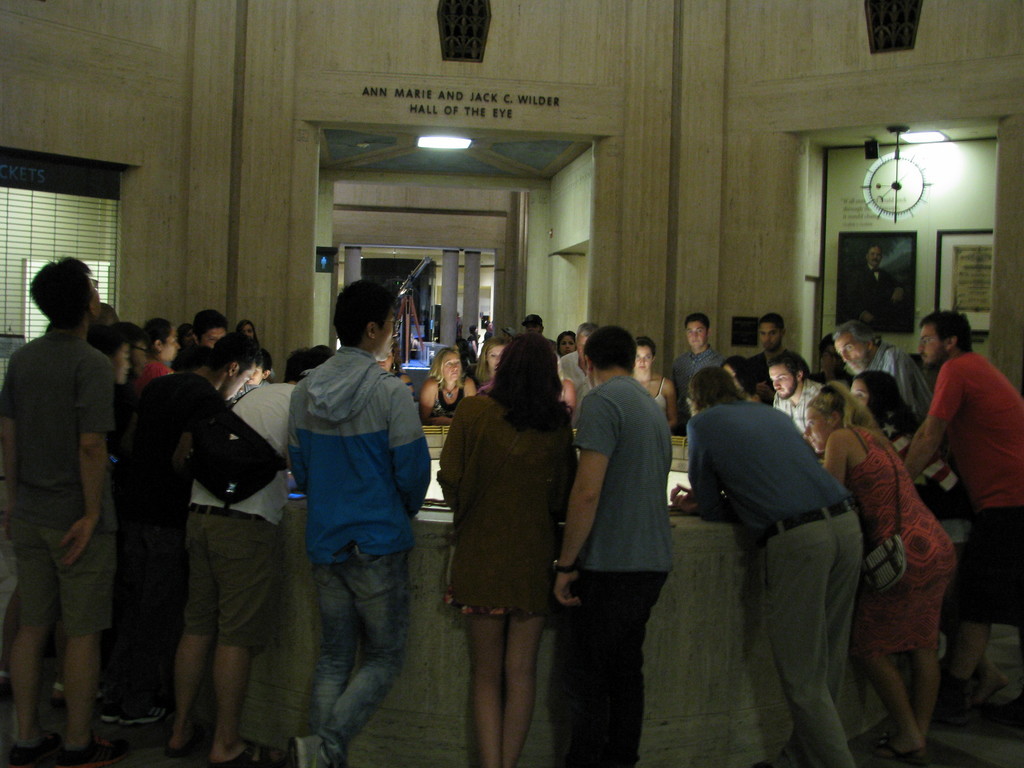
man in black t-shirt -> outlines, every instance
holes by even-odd
[[[126,596],[122,622],[125,630],[118,638],[107,672],[102,720],[128,725],[157,722],[166,716],[172,691],[173,655],[180,635],[187,590],[187,560],[184,539],[192,479],[176,472],[171,464],[189,424],[225,409],[228,401],[251,375],[258,362],[259,344],[242,334],[232,333],[218,340],[205,364],[195,371],[160,377],[147,385],[140,400],[130,479],[130,504],[123,524],[123,555],[118,576]]]

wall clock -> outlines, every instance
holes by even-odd
[[[862,188],[865,203],[876,216],[893,221],[910,216],[926,201],[926,194],[930,183],[926,181],[924,169],[911,157],[901,156],[899,144],[899,130],[894,130],[897,134],[897,142],[895,151],[878,158],[867,170]]]

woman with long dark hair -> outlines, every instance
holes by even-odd
[[[445,600],[467,616],[472,662],[472,696],[477,743],[482,768],[513,768],[521,752],[531,720],[534,700],[537,651],[551,592],[550,564],[557,555],[556,528],[564,513],[576,466],[569,412],[560,399],[562,389],[550,344],[540,334],[518,334],[504,349],[489,397],[465,398],[455,415],[441,454],[438,481],[454,516],[455,550],[452,557],[451,581]]]

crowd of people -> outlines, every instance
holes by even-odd
[[[691,375],[687,389],[691,418],[687,426],[691,491],[673,491],[673,506],[711,520],[739,520],[765,549],[764,570],[770,641],[793,719],[793,733],[775,764],[801,766],[854,766],[835,706],[847,654],[864,670],[890,715],[891,727],[874,748],[878,756],[916,765],[928,764],[927,732],[932,720],[966,726],[968,707],[980,705],[986,717],[1024,727],[1024,694],[1004,706],[985,703],[1009,681],[984,655],[992,622],[1024,627],[1024,489],[1018,481],[1024,468],[1024,401],[1003,374],[972,349],[971,329],[964,315],[942,310],[921,319],[919,349],[924,365],[938,372],[933,394],[916,362],[857,319],[842,323],[828,339],[853,376],[849,389],[831,359],[815,377],[800,356],[784,349],[784,322],[776,313],[761,317],[758,330],[765,358],[729,358],[722,367],[708,366]],[[891,547],[899,536],[901,576],[893,585],[872,589],[862,577],[865,563]],[[907,654],[911,673],[908,688],[894,655]],[[948,638],[944,669],[938,654],[940,625]],[[764,408],[769,384],[774,391],[773,409]]]
[[[44,267],[32,282],[32,295],[52,329],[13,355],[0,397],[9,529],[18,562],[19,588],[6,622],[17,624],[8,664],[18,723],[10,766],[33,766],[54,754],[60,767],[112,765],[128,753],[126,741],[99,739],[90,730],[98,690],[102,721],[132,726],[173,718],[164,754],[183,758],[208,743],[210,766],[347,766],[349,746],[398,676],[409,631],[411,520],[424,502],[431,471],[423,425],[448,426],[437,478],[453,515],[451,564],[444,601],[465,616],[471,655],[475,746],[482,768],[513,768],[523,750],[533,712],[538,648],[545,618],[559,604],[568,614],[564,682],[572,723],[565,768],[632,766],[639,760],[644,696],[642,647],[647,622],[673,564],[668,506],[676,512],[744,524],[763,551],[767,632],[794,728],[778,759],[758,766],[854,766],[836,704],[848,657],[866,673],[890,715],[891,727],[875,748],[878,756],[927,765],[929,722],[967,723],[967,708],[982,704],[991,717],[1024,725],[1024,696],[1005,706],[984,703],[1009,681],[984,655],[991,623],[1024,623],[1024,401],[1001,373],[974,351],[965,317],[940,311],[922,319],[919,348],[923,362],[939,371],[933,394],[917,363],[858,319],[842,323],[823,343],[819,374],[785,344],[785,320],[774,312],[759,318],[760,354],[726,359],[710,346],[710,319],[699,311],[684,318],[687,348],[662,376],[654,339],[588,321],[550,341],[535,313],[523,319],[523,331],[437,351],[419,393],[398,360],[393,295],[370,281],[355,281],[338,296],[333,322],[341,347],[296,350],[279,378],[249,319],[231,331],[223,313],[205,309],[182,327],[163,319],[101,325],[98,288],[84,263],[70,258]],[[242,740],[239,723],[253,654],[266,640],[281,583],[280,524],[290,485],[307,496],[306,546],[316,585],[323,636],[312,685],[309,734],[290,739],[288,754]],[[237,502],[190,477],[190,457],[206,423],[233,413],[290,464]],[[67,736],[42,731],[37,716],[41,654],[58,620]],[[896,582],[873,590],[861,582],[865,555],[898,537],[904,555]],[[689,484],[666,499],[672,432],[688,436]],[[216,712],[212,735],[192,715],[206,660],[212,652]],[[944,669],[938,656],[940,626],[949,641]],[[893,659],[909,657],[909,686]]]

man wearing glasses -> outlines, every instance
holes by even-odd
[[[929,413],[915,435],[905,461],[910,476],[917,477],[946,437],[977,516],[960,563],[960,626],[949,669],[943,675],[934,717],[943,722],[966,725],[966,687],[987,646],[992,622],[1024,627],[1024,482],[1024,401],[1006,377],[982,356],[972,351],[971,329],[965,315],[941,310],[921,320],[919,349],[926,365],[940,368]],[[1024,696],[1009,704],[986,711],[993,718],[1024,726]]]

